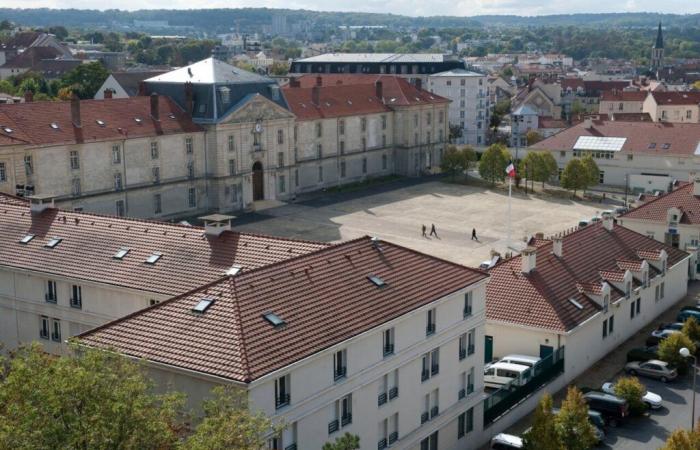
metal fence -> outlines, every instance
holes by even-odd
[[[564,347],[560,347],[551,355],[544,359],[534,368],[532,376],[525,384],[517,385],[515,381],[508,384],[494,392],[485,399],[484,404],[484,426],[487,426],[496,420],[500,416],[546,384],[564,372]]]

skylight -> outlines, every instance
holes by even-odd
[[[170,119],[174,119],[177,117],[172,113],[170,113],[169,116]]]
[[[141,118],[135,117],[134,119],[137,124],[141,124],[142,123],[142,119]]]
[[[283,320],[278,316],[274,313],[270,312],[263,314],[263,318],[276,328],[286,324],[284,320]]]
[[[198,313],[204,313],[210,306],[214,304],[215,300],[216,299],[210,298],[205,298],[200,300],[197,304],[197,305],[192,308],[192,311]]]
[[[113,256],[113,258],[118,259],[122,259],[129,253],[130,249],[126,247],[121,247]]]
[[[7,134],[8,132],[8,134],[13,132],[13,129],[8,127],[4,127],[3,129]]]
[[[35,236],[36,235],[31,234],[27,234],[29,235],[24,236],[19,242],[23,244],[26,244],[30,242]]]
[[[45,247],[52,248],[56,247],[62,240],[62,238],[56,237],[52,237],[45,245]]]
[[[569,301],[572,304],[578,309],[581,310],[584,308],[579,302],[572,298],[570,298]]]
[[[573,147],[573,150],[587,150],[610,151],[620,151],[628,138],[620,137],[583,136],[579,136]]]
[[[233,265],[226,271],[226,275],[230,276],[234,276],[238,274],[241,271],[242,267],[237,265]]]
[[[105,126],[105,122],[99,119],[97,119],[96,122],[100,127],[104,127]]]
[[[669,149],[671,145],[670,143],[664,143],[662,147],[664,149]]]
[[[145,262],[149,264],[155,264],[162,256],[162,254],[158,252],[154,252],[147,258]]]
[[[59,125],[57,123],[53,122],[50,125],[50,127],[53,129],[57,129],[55,130],[59,129]]]
[[[653,142],[649,144],[648,148],[651,149],[655,149],[656,147],[656,143]]]
[[[385,287],[386,285],[386,283],[379,277],[375,275],[369,275],[367,278],[378,287]]]

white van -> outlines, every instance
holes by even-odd
[[[533,356],[516,354],[512,354],[504,357],[499,360],[502,362],[516,364],[526,366],[532,369],[529,374],[530,378],[538,372],[537,367],[541,363],[541,358]]]
[[[520,437],[503,433],[500,433],[492,438],[490,448],[494,450],[500,450],[519,449],[523,448],[523,442]]]
[[[519,386],[526,383],[530,376],[531,368],[523,365],[503,362],[499,361],[490,365],[484,369],[484,383],[486,387],[499,389],[506,385],[511,384],[515,386]]]

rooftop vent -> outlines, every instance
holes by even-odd
[[[234,276],[238,274],[242,269],[242,267],[238,265],[233,265],[226,271],[226,275],[229,276]]]
[[[26,244],[30,242],[35,236],[34,234],[29,234],[25,236],[19,241],[19,242],[23,244]]]
[[[219,214],[212,214],[207,216],[203,216],[198,218],[204,222],[205,232],[206,235],[214,236],[218,236],[225,231],[231,230],[231,220],[236,218],[234,216]]]
[[[378,287],[385,287],[386,285],[385,281],[379,277],[375,275],[369,275],[367,278],[374,284]]]
[[[59,125],[56,122],[52,122],[50,125],[51,128],[56,130],[59,129]]]
[[[208,309],[215,303],[215,299],[211,298],[203,298],[192,308],[192,312],[202,314]]]
[[[154,252],[144,261],[149,264],[154,264],[162,257],[162,253],[156,252]]]
[[[104,127],[105,126],[105,122],[99,119],[98,118],[95,122],[101,127]]]
[[[279,316],[272,312],[268,312],[268,313],[263,314],[263,318],[276,328],[282,326],[286,324],[284,320],[279,317]]]
[[[130,249],[126,247],[121,247],[113,256],[113,258],[118,259],[123,259],[130,251]]]
[[[135,117],[134,119],[137,124],[141,124],[142,123],[142,119],[138,117]]]
[[[52,237],[45,245],[45,247],[49,248],[53,248],[57,246],[62,240],[62,238],[56,237]]]

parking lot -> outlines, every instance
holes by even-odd
[[[446,183],[439,180],[402,179],[381,185],[351,192],[316,195],[310,198],[301,197],[294,203],[242,216],[235,221],[235,230],[330,242],[351,239],[366,235],[376,236],[413,249],[466,265],[476,265],[490,258],[491,249],[504,253],[507,248],[507,190]],[[580,219],[595,216],[601,209],[599,204],[576,202],[562,198],[514,194],[512,200],[512,241],[517,249],[522,247],[524,238],[540,231],[548,235],[576,225]],[[423,223],[429,228],[435,223],[437,236],[422,237],[421,230]],[[478,241],[471,240],[472,228],[476,229]]]

